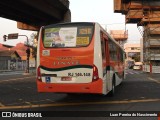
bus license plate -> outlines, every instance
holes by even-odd
[[[72,81],[72,78],[70,77],[61,77],[61,81]]]

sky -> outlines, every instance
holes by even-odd
[[[26,42],[26,37],[19,37],[19,39],[7,40],[5,43],[3,40],[3,35],[7,35],[11,33],[18,33],[20,35],[27,35],[29,39],[30,37],[30,35],[35,31],[30,31],[17,29],[17,22],[15,21],[3,18],[0,17],[0,43],[10,45],[16,46],[15,45],[20,42],[23,43],[24,43],[25,40]]]
[[[114,13],[114,10],[113,5],[114,7],[113,1],[115,0],[68,0],[70,1],[70,5],[72,22],[97,22],[101,24],[103,28],[104,27],[109,33],[109,30],[128,30],[129,37],[127,42],[130,43],[140,43],[140,38],[142,38],[142,37],[138,29],[136,24],[126,24],[125,26],[125,15],[123,15],[120,13]]]
[[[70,1],[70,5],[71,15],[72,22],[97,22],[103,26],[107,31],[112,30],[128,30],[129,37],[127,41],[127,43],[140,43],[140,38],[142,37],[140,34],[140,33],[137,28],[136,24],[129,24],[125,25],[125,16],[120,13],[114,13],[113,6],[113,0],[68,0]],[[17,40],[7,40],[7,42],[3,42],[3,35],[7,35],[10,33],[19,33],[19,35],[27,35],[30,39],[30,35],[34,32],[33,31],[29,31],[17,29],[17,25],[16,21],[14,21],[6,19],[0,17],[0,43],[12,45],[16,45],[17,43],[22,42],[22,43],[27,39],[24,37],[19,37],[19,39]]]

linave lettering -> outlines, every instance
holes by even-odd
[[[77,61],[62,61],[64,62],[59,61],[57,62],[53,62],[53,64],[54,66],[59,65],[79,65],[79,62]]]

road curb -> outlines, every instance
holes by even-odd
[[[148,77],[148,79],[157,83],[160,84],[160,81],[150,77]]]

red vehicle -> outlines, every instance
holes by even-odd
[[[115,86],[119,85],[125,77],[124,62],[124,57],[125,55],[123,50],[115,40],[111,38],[107,32],[97,23],[66,23],[64,24],[55,24],[42,27],[39,34],[38,46],[37,61],[37,82],[38,92],[48,92],[71,93],[83,93],[102,94],[106,95],[109,92],[113,94],[115,90]]]

